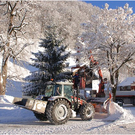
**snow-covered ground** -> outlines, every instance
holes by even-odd
[[[113,113],[108,116],[102,113],[96,113],[96,114],[93,120],[89,121],[81,121],[81,120],[78,116],[75,118],[71,118],[66,124],[62,125],[53,125],[48,121],[42,122],[37,120],[32,112],[28,110],[20,108],[17,106],[12,105],[10,102],[11,101],[13,97],[8,95],[4,95],[6,96],[0,96],[0,134],[130,134],[134,134],[135,132],[135,109],[132,105],[124,106],[123,108],[114,103],[111,104],[111,108],[114,108],[109,111]],[[15,93],[11,95],[16,95]]]

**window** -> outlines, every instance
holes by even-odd
[[[68,98],[69,99],[71,99],[72,94],[73,96],[72,91],[72,86],[70,85],[64,85],[64,96]]]
[[[61,95],[62,91],[62,85],[47,85],[46,89],[45,90],[45,97],[57,96]]]
[[[62,92],[62,85],[57,85],[59,84],[55,85],[54,90],[54,96],[61,96]]]
[[[52,85],[47,85],[46,89],[45,90],[45,97],[51,97],[53,93],[53,90],[54,86]]]
[[[131,91],[131,86],[120,86],[120,91]]]

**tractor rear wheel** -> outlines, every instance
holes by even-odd
[[[64,99],[60,99],[62,100],[57,100],[49,103],[47,106],[46,112],[48,120],[53,124],[57,125],[64,124],[68,121],[71,115],[71,111],[69,103]]]
[[[94,117],[95,113],[95,110],[92,104],[88,103],[84,104],[83,104],[80,109],[80,115],[81,119],[85,121],[86,120],[90,120]]]
[[[34,112],[35,117],[39,120],[42,121],[47,121],[48,120],[46,116],[44,115],[46,114],[40,114],[36,112]]]

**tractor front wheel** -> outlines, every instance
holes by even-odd
[[[46,116],[44,115],[46,114],[40,114],[36,112],[34,112],[35,117],[39,120],[42,121],[47,121],[48,120]]]
[[[95,110],[92,104],[88,103],[84,104],[83,104],[80,109],[80,115],[81,119],[85,121],[86,120],[90,120],[94,117],[95,113]]]
[[[53,124],[58,125],[65,124],[69,119],[71,115],[71,111],[69,103],[64,99],[60,99],[62,100],[57,100],[49,103],[47,106],[46,112],[48,120]]]

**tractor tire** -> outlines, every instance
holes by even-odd
[[[49,102],[49,104],[47,106],[46,112],[48,120],[52,123],[52,124],[57,125],[65,124],[69,119],[71,115],[71,111],[69,103],[64,99],[60,99],[62,100],[58,100],[51,102]]]
[[[92,104],[90,103],[85,103],[87,104],[83,104],[80,108],[80,116],[83,121],[91,120],[94,116],[95,114],[95,110]]]
[[[46,116],[44,115],[46,114],[41,114],[34,112],[34,114],[37,119],[41,121],[47,121],[48,120]]]

